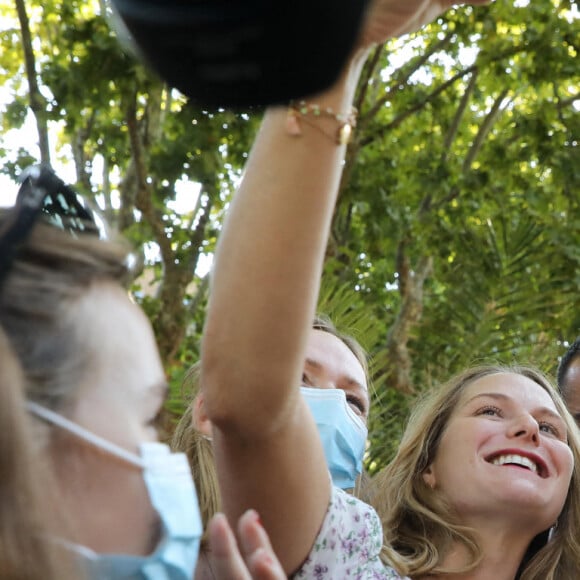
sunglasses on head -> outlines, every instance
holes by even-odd
[[[21,183],[14,207],[10,211],[5,223],[0,230],[0,285],[3,283],[20,248],[27,240],[37,220],[41,218],[57,228],[67,231],[75,236],[87,234],[103,238],[102,222],[97,221],[94,211],[90,209],[84,199],[61,179],[56,174],[50,167],[37,165],[25,169],[20,178]]]

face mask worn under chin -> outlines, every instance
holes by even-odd
[[[172,453],[167,445],[155,442],[142,444],[138,456],[86,430],[79,425],[52,411],[32,402],[26,402],[27,409],[32,413],[62,428],[117,457],[142,469],[151,504],[157,512],[161,521],[161,539],[154,551],[148,557],[125,554],[97,554],[89,548],[65,541],[60,542],[79,555],[90,580],[193,580],[202,532],[202,525],[197,498],[188,461],[184,453]]]
[[[307,403],[314,417],[322,443],[326,460],[334,485],[342,489],[354,489],[356,479],[362,471],[362,463],[368,431],[361,418],[351,409],[346,400],[345,392],[338,389],[324,389],[301,387],[301,392]]]

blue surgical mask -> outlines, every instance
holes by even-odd
[[[354,489],[356,479],[362,471],[362,463],[368,431],[362,420],[347,403],[345,391],[337,389],[324,389],[301,387],[301,392],[306,401],[315,420],[322,443],[326,460],[334,485],[342,489]]]
[[[113,455],[142,469],[150,500],[161,521],[161,539],[153,553],[147,556],[139,556],[124,554],[98,554],[87,547],[62,541],[65,546],[78,554],[87,571],[88,577],[93,580],[193,580],[202,532],[202,523],[190,468],[186,456],[182,453],[172,453],[167,445],[159,443],[143,443],[140,448],[140,457],[98,436],[60,415],[33,402],[26,402],[27,409],[34,414],[66,430]]]

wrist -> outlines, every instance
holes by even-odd
[[[302,135],[302,124],[304,123],[318,130],[337,145],[347,145],[350,141],[356,124],[358,112],[356,108],[351,106],[347,111],[338,112],[329,107],[322,107],[317,103],[312,103],[305,101],[291,101],[287,112],[286,125],[286,132],[291,136],[298,137]]]

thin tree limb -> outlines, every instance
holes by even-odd
[[[457,73],[445,82],[440,85],[422,100],[411,107],[377,130],[361,142],[361,148],[378,139],[383,138],[386,133],[402,124],[410,116],[423,108],[460,79],[476,70],[477,66],[475,64]]]
[[[393,79],[392,79],[384,97],[377,100],[373,106],[364,117],[373,118],[387,102],[391,101],[393,97],[407,85],[410,77],[418,71],[429,59],[432,55],[441,50],[449,43],[453,35],[450,31],[442,39],[430,46],[419,56],[412,60],[405,66],[397,70]]]
[[[454,117],[451,125],[444,139],[442,159],[444,162],[447,158],[451,147],[456,136],[462,119],[470,99],[475,88],[478,75],[478,69],[475,69],[464,93],[462,96],[459,106]]]
[[[41,164],[50,165],[50,152],[47,117],[46,103],[45,99],[40,91],[37,79],[35,56],[33,51],[29,19],[26,10],[23,0],[15,0],[15,4],[18,16],[20,26],[26,73],[29,89],[30,106],[35,118],[39,141],[40,158]]]
[[[463,172],[466,173],[469,171],[474,160],[481,148],[485,139],[496,121],[501,111],[501,105],[509,91],[506,87],[498,96],[495,100],[489,112],[486,116],[478,131],[468,152],[464,160],[462,167]]]

